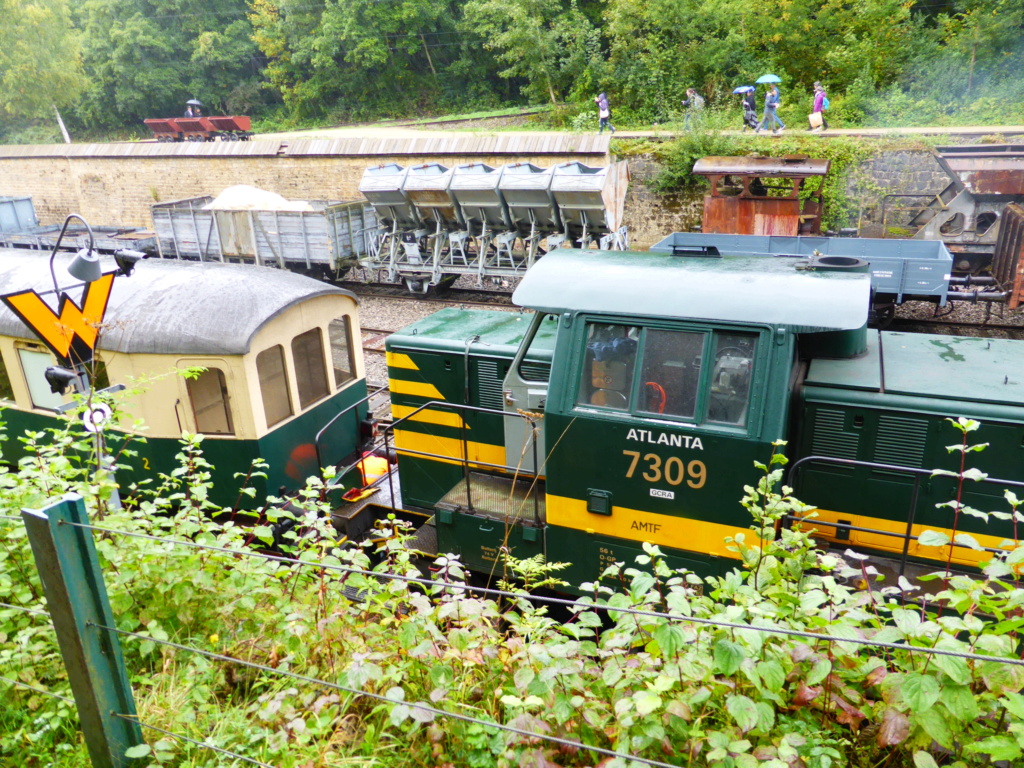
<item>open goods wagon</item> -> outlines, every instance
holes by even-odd
[[[374,210],[362,202],[310,201],[311,211],[295,211],[244,209],[209,209],[213,197],[204,196],[153,205],[152,212],[160,257],[208,261],[230,261],[277,267],[312,275],[337,279],[368,253],[369,243],[378,225]]]
[[[63,224],[40,225],[31,197],[0,197],[0,246],[44,250],[50,250],[57,244]],[[91,233],[78,222],[68,225],[60,244],[64,250],[76,250],[86,247],[91,240],[95,250],[107,253],[123,249],[131,249],[145,251],[155,251],[156,243],[153,233],[140,228],[116,226],[93,226]]]

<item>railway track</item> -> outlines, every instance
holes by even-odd
[[[411,294],[404,285],[395,285],[354,281],[342,281],[337,285],[351,291],[359,296],[431,303],[462,304],[460,305],[492,307],[496,305],[511,305],[511,291],[452,288],[432,291],[426,294]]]

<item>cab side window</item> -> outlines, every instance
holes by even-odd
[[[45,380],[45,372],[47,368],[55,364],[53,356],[47,351],[19,347],[17,351],[29,391],[33,407],[43,409],[56,410],[65,402],[62,395],[51,392],[49,383]]]
[[[691,423],[745,427],[748,421],[757,334],[720,330],[674,330],[614,324],[588,323],[585,356],[576,405],[608,409],[657,418],[666,417]]]
[[[291,344],[293,361],[300,404],[300,408],[304,408],[327,395],[329,391],[322,336],[319,328],[314,328],[293,338]]]
[[[330,343],[333,369],[336,389],[340,387],[355,378],[355,364],[352,353],[351,319],[346,315],[331,321],[328,326],[328,332]]]
[[[195,379],[187,379],[187,389],[195,420],[197,432],[205,434],[234,434],[226,379],[223,371],[217,368],[208,368]]]
[[[672,415],[692,421],[696,415],[706,333],[649,329],[645,333],[638,410],[645,413]]]
[[[714,352],[712,373],[709,390],[707,422],[740,426],[745,426],[747,422],[756,336],[748,333],[715,332],[714,337]]]
[[[259,353],[256,359],[256,363],[267,427],[273,426],[293,414],[285,364],[284,348],[280,345],[276,345]]]
[[[0,355],[0,400],[14,402],[14,394],[6,364],[3,359],[2,355]]]
[[[618,410],[628,410],[638,347],[639,331],[638,327],[615,324],[593,324],[587,326],[586,358],[577,401],[577,405],[591,405]]]

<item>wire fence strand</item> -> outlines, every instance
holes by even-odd
[[[18,516],[7,515],[5,514],[0,514],[0,519],[4,520],[8,520],[21,522],[22,518]]]
[[[0,602],[0,608],[8,608],[35,615],[43,616],[50,619],[50,614],[46,611],[28,608],[27,607],[10,604],[4,602]]]
[[[238,664],[249,668],[274,674],[298,681],[357,696],[363,696],[393,705],[402,705],[442,717],[491,728],[529,738],[593,752],[612,758],[621,758],[657,768],[678,768],[667,763],[626,754],[600,747],[587,745],[579,741],[544,734],[436,708],[423,703],[391,699],[384,695],[352,688],[320,679],[188,646],[116,628],[90,623],[89,625],[100,629],[183,651],[196,653],[210,659]]]
[[[52,698],[57,699],[70,705],[75,707],[75,703],[73,699],[57,694],[5,676],[0,676],[0,681],[4,681],[23,687]]]
[[[860,638],[844,637],[822,633],[688,616],[678,613],[669,613],[592,603],[588,598],[567,599],[547,596],[515,593],[491,588],[478,587],[458,582],[445,582],[398,574],[381,573],[328,563],[313,562],[241,549],[233,549],[72,522],[61,521],[61,525],[69,525],[109,533],[152,540],[222,553],[260,558],[288,565],[303,565],[351,575],[359,575],[374,579],[389,579],[441,589],[460,590],[488,596],[516,600],[525,600],[570,608],[576,611],[595,610],[647,618],[662,619],[723,629],[749,631],[775,635],[801,638],[817,642],[849,643],[882,649],[961,658],[969,660],[1000,663],[1024,667],[1024,659],[1000,657],[953,650]]]
[[[180,741],[192,744],[201,748],[211,750],[238,760],[264,768],[277,768],[277,767],[230,751],[219,747],[184,736],[144,722],[137,717],[118,713],[114,713],[115,717],[132,722],[136,722],[141,727],[155,731]]]

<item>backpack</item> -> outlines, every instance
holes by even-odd
[[[826,96],[823,97],[822,106],[822,110],[828,110],[830,106],[829,98]]]

